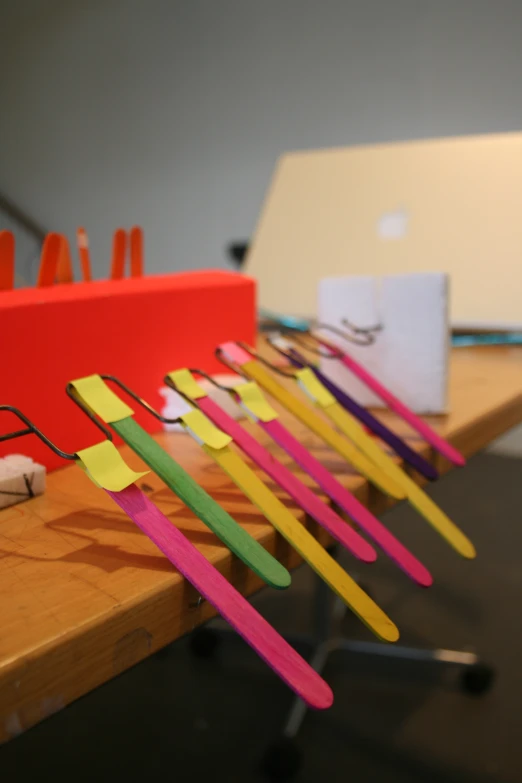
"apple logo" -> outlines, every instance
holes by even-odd
[[[397,210],[384,213],[380,216],[377,222],[377,233],[381,239],[390,240],[402,239],[407,233],[409,218],[408,213],[403,209],[397,209]]]

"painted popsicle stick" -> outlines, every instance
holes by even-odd
[[[438,477],[437,469],[432,465],[368,411],[334,383],[317,367],[309,365],[306,359],[289,343],[289,347],[284,351],[284,355],[297,367],[310,367],[326,389],[335,397],[339,404],[358,419],[384,442],[388,444],[395,452],[427,479],[432,480]]]
[[[266,433],[294,459],[297,464],[308,473],[339,507],[348,514],[351,518],[410,578],[423,587],[429,587],[433,582],[433,578],[425,566],[361,503],[288,431],[278,419],[267,422],[257,421]]]
[[[192,479],[190,475],[184,471],[135,420],[129,417],[109,424],[120,436],[191,510],[213,531],[228,548],[269,585],[277,589],[289,587],[291,580],[288,571],[271,555]]]
[[[111,426],[130,447],[166,484],[221,541],[264,581],[269,585],[282,590],[290,585],[291,579],[289,572],[251,536],[168,454],[159,445],[132,417],[133,412],[103,381],[99,376],[90,376],[71,382],[77,394],[100,418]]]
[[[393,411],[405,421],[442,455],[457,466],[462,466],[466,463],[463,455],[401,401],[360,364],[354,359],[336,346],[334,352],[338,354],[340,361],[376,394]],[[332,345],[317,335],[317,339],[325,347],[332,350]]]
[[[201,409],[193,408],[186,413],[179,414],[182,424],[207,453],[220,465],[242,491],[265,515],[276,527],[279,521],[271,516],[279,509],[278,513],[286,516],[288,512],[285,506],[276,498],[273,493],[235,451],[230,446],[232,439],[231,431],[242,438],[242,445],[236,440],[237,444],[284,489],[292,496],[305,511],[315,518],[314,511],[319,515],[318,520],[338,542],[365,562],[375,562],[376,554],[372,547],[341,519],[325,504],[267,451],[224,411],[219,406],[213,417],[207,417],[203,411],[206,397],[198,393],[197,401],[202,403]],[[186,370],[180,373],[172,372],[169,377],[172,383],[177,384],[180,388],[185,384],[178,378],[186,379]],[[217,425],[217,418],[229,428],[227,433]]]
[[[386,641],[393,642],[399,638],[398,629],[388,617],[326,551],[273,493],[268,492],[264,500],[264,513],[278,531],[330,587],[376,636]],[[208,397],[198,401],[198,405],[207,400],[215,405]],[[226,469],[226,461],[221,465]],[[207,409],[205,412],[212,418]],[[218,412],[222,410],[216,405]]]
[[[248,602],[203,556],[138,487],[133,484],[118,492],[106,491],[116,503],[156,545],[169,560],[196,589],[243,638],[289,687],[312,708],[325,709],[331,706],[334,698],[330,687]]]
[[[338,453],[373,484],[389,495],[397,499],[405,498],[405,493],[399,485],[391,479],[344,437],[338,433],[318,416],[315,412],[273,378],[269,374],[261,364],[253,359],[249,354],[234,343],[224,343],[220,347],[224,354],[241,367],[242,372],[261,386],[290,412]]]
[[[231,417],[213,400],[207,396],[197,400],[200,408],[218,427],[228,434],[239,447],[271,478],[286,492],[315,520],[349,551],[359,559],[369,563],[375,561],[376,554],[372,547],[348,525],[308,487],[302,482],[284,465],[271,454],[236,421]]]
[[[135,484],[147,472],[135,472],[126,463],[112,442],[108,440],[70,454],[59,449],[20,411],[12,406],[4,405],[0,408],[13,414],[25,424],[25,429],[2,434],[1,439],[8,440],[33,433],[56,453],[72,461],[88,475],[97,487],[101,487],[180,572],[216,609],[290,688],[312,708],[327,709],[333,702],[333,692],[319,675],[255,610],[202,555]],[[113,413],[118,411],[118,398],[111,403],[109,394],[104,394],[103,385],[98,382],[98,394],[94,393],[95,401],[103,406],[103,399]],[[120,402],[120,412],[125,406]]]
[[[3,229],[0,233],[0,291],[13,289],[14,285],[15,242],[13,233]]]
[[[265,489],[265,496],[262,500],[264,514],[281,534],[326,583],[365,624],[380,638],[387,641],[396,641],[398,637],[398,629],[386,615],[339,565],[273,493]],[[215,424],[232,437],[241,448],[241,443],[246,445],[251,436],[233,419],[205,394],[186,369],[168,374],[169,381],[176,386],[176,378],[180,384],[179,388],[198,404]],[[219,462],[225,470],[230,470],[230,460],[227,456]],[[265,460],[260,461],[257,452],[254,461],[266,471]],[[234,473],[248,467],[242,462],[240,466],[234,465]],[[249,476],[239,477],[241,486],[248,482]],[[256,445],[263,448],[252,438]]]
[[[333,404],[323,408],[324,411],[345,434],[349,437],[385,472],[404,489],[410,503],[447,542],[454,549],[463,557],[471,559],[476,556],[475,547],[469,539],[419,486],[365,433],[363,428],[335,401]]]

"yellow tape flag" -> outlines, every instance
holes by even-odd
[[[326,408],[336,402],[333,396],[320,381],[310,368],[306,367],[295,372],[295,377],[300,387],[311,400],[321,408]]]
[[[116,422],[129,417],[133,415],[134,411],[125,403],[110,389],[99,375],[92,375],[84,378],[72,381],[71,384],[78,394],[88,407],[106,423]]]
[[[234,387],[234,391],[240,398],[241,402],[241,406],[257,420],[264,422],[268,422],[277,418],[277,413],[271,406],[266,399],[256,383],[251,381]]]
[[[195,400],[207,396],[207,392],[196,382],[193,376],[188,369],[181,369],[167,374],[167,375],[179,390],[190,399]]]
[[[81,465],[95,483],[106,490],[117,492],[122,490],[149,473],[149,471],[135,472],[127,465],[112,442],[107,440],[98,444],[76,452]]]
[[[208,446],[215,450],[219,450],[225,448],[233,439],[213,424],[201,410],[194,410],[180,416],[181,420],[194,438],[202,445]]]

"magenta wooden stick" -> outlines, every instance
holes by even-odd
[[[433,582],[433,578],[427,569],[400,541],[396,539],[378,519],[363,505],[284,427],[278,419],[267,422],[258,421],[258,423],[270,436],[304,470],[308,473],[334,502],[349,515],[352,520],[415,582],[424,587],[429,587]]]
[[[462,454],[443,438],[424,421],[396,397],[360,364],[350,356],[339,350],[339,354],[335,353],[343,364],[349,369],[393,410],[396,414],[400,416],[432,446],[442,455],[457,466],[463,466],[466,462]],[[332,346],[317,336],[317,340],[332,351]]]
[[[219,428],[226,432],[245,453],[286,492],[315,520],[339,542],[359,559],[365,562],[374,562],[376,558],[375,550],[310,489],[294,475],[212,399],[207,396],[196,400],[199,407]]]
[[[333,701],[333,694],[329,686],[311,667],[273,628],[249,603],[203,556],[137,486],[131,485],[121,492],[107,492],[117,504],[156,545],[176,568],[242,637],[290,688],[312,708],[323,709],[330,707]]]

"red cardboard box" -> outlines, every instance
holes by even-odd
[[[214,355],[214,349],[221,342],[232,339],[254,342],[256,326],[255,285],[254,279],[235,273],[216,270],[62,285],[47,288],[0,291],[0,404],[10,404],[19,408],[61,449],[72,452],[98,442],[102,434],[88,418],[66,395],[65,386],[72,379],[95,373],[105,373],[117,376],[160,411],[164,401],[159,392],[166,372],[182,366],[205,369],[209,373],[225,371]],[[0,443],[0,456],[14,452],[26,454],[51,469],[61,466],[63,461],[32,435],[19,440]],[[128,399],[138,421],[151,433],[162,426],[154,418],[143,413]],[[0,434],[20,428],[14,416],[3,411],[0,415]]]

